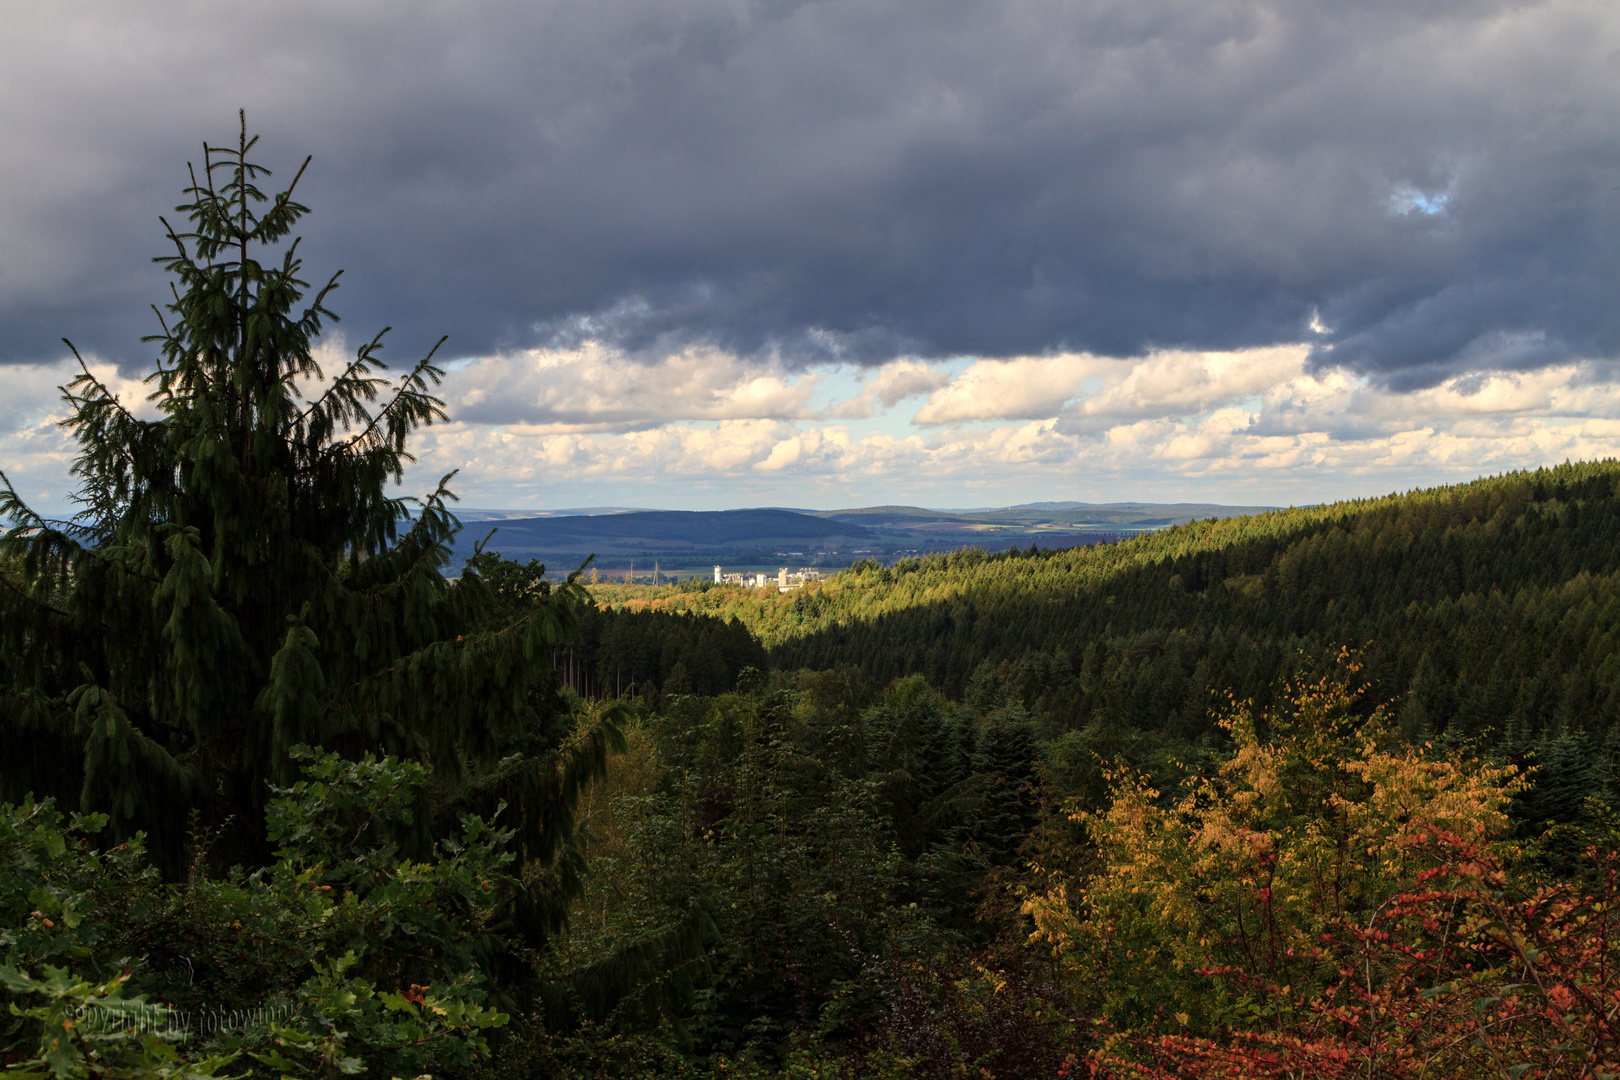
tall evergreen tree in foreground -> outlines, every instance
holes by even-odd
[[[374,749],[430,764],[439,806],[513,804],[523,853],[544,863],[573,862],[572,805],[580,787],[599,774],[618,732],[607,718],[561,737],[546,650],[574,636],[580,586],[537,583],[516,603],[500,602],[476,573],[444,577],[456,523],[445,483],[421,502],[388,494],[402,478],[411,433],[444,417],[431,353],[392,382],[384,379],[379,333],[340,372],[323,372],[312,355],[338,276],[310,295],[291,231],[308,209],[293,199],[303,168],[280,194],[265,195],[244,121],[235,147],[207,146],[180,208],[190,228],[168,230],[172,301],[160,312],[150,418],[118,399],[87,367],[62,391],[72,413],[63,424],[77,440],[80,513],[71,522],[49,521],[29,509],[0,473],[0,510],[13,525],[0,541],[0,728],[9,745],[0,760],[0,796],[55,795],[65,806],[107,812],[122,831],[144,829],[170,870],[177,865],[190,813],[221,834],[215,853],[257,862],[267,787],[295,778],[290,748],[306,742],[351,754]]]

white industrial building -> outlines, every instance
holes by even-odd
[[[820,580],[822,575],[818,569],[807,567],[792,571],[784,567],[779,569],[774,577],[768,573],[746,574],[739,572],[725,573],[720,565],[715,565],[713,571],[715,584],[735,584],[747,587],[762,588],[774,587],[781,593],[801,588],[808,582]]]

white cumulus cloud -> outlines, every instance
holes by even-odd
[[[917,360],[904,359],[891,362],[879,368],[865,379],[865,387],[862,393],[839,404],[834,411],[836,416],[862,418],[872,416],[879,406],[884,410],[892,409],[903,400],[931,393],[950,384],[951,376],[935,367]]]
[[[478,359],[458,369],[446,388],[451,416],[472,423],[519,425],[545,431],[627,431],[677,421],[808,417],[809,399],[820,377],[813,374],[790,375],[771,364],[750,364],[730,354],[711,349],[689,349],[653,363],[637,362],[597,342],[588,342],[575,350],[530,350]]]
[[[927,403],[914,417],[916,424],[939,425],[969,421],[1005,419],[1043,419],[1053,416],[1077,392],[1085,380],[1102,371],[1108,362],[1086,354],[1068,354],[1045,357],[1026,357],[1007,360],[980,360],[931,394]]]

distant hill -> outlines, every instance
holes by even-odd
[[[543,510],[523,510],[476,508],[456,506],[453,511],[462,522],[518,520],[578,516],[592,516],[642,512],[657,512],[645,507],[606,507],[566,508]]]
[[[1189,503],[1159,504],[1134,502],[1101,504],[1074,502],[1047,502],[973,510],[935,510],[909,506],[884,506],[812,512],[833,520],[903,529],[923,529],[934,532],[960,528],[987,530],[1006,529],[1069,531],[1092,529],[1135,531],[1159,528],[1212,518],[1217,519],[1263,513],[1273,507]]]
[[[785,544],[801,547],[851,544],[871,538],[871,531],[859,525],[774,508],[724,511],[649,511],[492,521],[467,526],[461,536],[463,547],[488,532],[486,524],[498,530],[487,546],[511,558],[544,558],[549,555],[648,556],[772,550]]]
[[[1145,531],[1207,518],[1226,518],[1265,509],[1204,504],[1117,504],[1045,503],[986,510],[956,511],[897,505],[825,511],[771,508],[718,511],[665,511],[612,508],[540,511],[467,510],[462,516],[467,525],[458,542],[458,556],[464,558],[492,527],[497,530],[487,547],[515,559],[537,558],[560,569],[593,553],[603,568],[621,567],[635,560],[661,560],[690,569],[706,559],[743,564],[788,559],[843,567],[858,558],[890,559],[906,555],[971,547],[1004,550],[1010,546],[1072,547],[1121,539]]]

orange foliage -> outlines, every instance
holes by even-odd
[[[1393,1080],[1429,1078],[1612,1078],[1620,1073],[1620,927],[1616,921],[1620,889],[1615,858],[1588,851],[1594,872],[1586,889],[1568,881],[1545,885],[1514,899],[1504,893],[1509,870],[1484,842],[1434,829],[1414,849],[1433,864],[1375,910],[1363,926],[1344,918],[1323,935],[1313,954],[1334,972],[1327,985],[1306,995],[1269,983],[1267,992],[1289,1000],[1290,1010],[1270,1026],[1203,1037],[1182,1034],[1115,1036],[1092,1059],[1094,1075],[1235,1080],[1372,1077]],[[1269,981],[1238,969],[1208,971],[1213,977],[1257,988]]]
[[[1421,852],[1436,830],[1469,838],[1498,860],[1511,861],[1512,852],[1497,840],[1507,829],[1506,804],[1520,784],[1514,769],[1401,744],[1389,734],[1382,708],[1358,717],[1353,662],[1345,657],[1347,674],[1291,690],[1282,709],[1258,715],[1248,703],[1232,702],[1219,721],[1234,741],[1234,752],[1212,776],[1195,777],[1169,798],[1140,777],[1116,771],[1111,806],[1099,813],[1075,813],[1096,849],[1099,869],[1083,882],[1059,879],[1025,904],[1039,939],[1051,943],[1077,981],[1100,989],[1105,1016],[1130,1026],[1169,1026],[1171,1016],[1199,1034],[1274,1025],[1296,1014],[1300,997],[1319,993],[1337,977],[1320,947],[1322,937],[1346,925],[1366,925],[1428,867]],[[1259,981],[1242,982],[1215,976],[1216,971],[1241,971]]]

